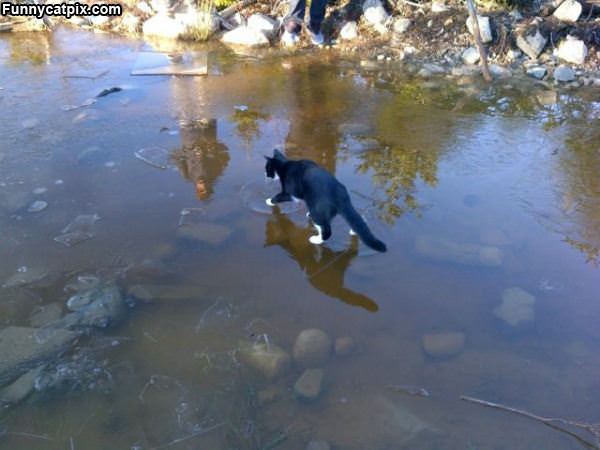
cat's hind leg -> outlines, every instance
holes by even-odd
[[[331,228],[329,222],[323,221],[320,226],[316,221],[314,225],[319,235],[309,237],[309,241],[313,244],[317,245],[321,244],[331,237]]]

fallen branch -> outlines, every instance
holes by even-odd
[[[490,82],[492,81],[492,77],[489,71],[486,52],[482,42],[480,32],[476,9],[473,0],[467,0],[467,5],[469,13],[473,26],[473,33],[475,40],[475,42],[479,52],[482,69],[483,76],[486,81]]]
[[[227,19],[232,16],[237,12],[255,3],[258,0],[242,0],[237,3],[226,8],[219,13],[220,17]]]
[[[560,418],[549,418],[537,415],[524,410],[519,409],[500,404],[479,399],[467,396],[461,396],[460,399],[469,402],[481,405],[488,407],[505,411],[524,416],[542,423],[554,429],[565,433],[573,437],[588,448],[595,450],[600,450],[600,424],[591,424],[572,421]],[[571,431],[561,426],[571,426],[588,432],[594,437],[595,443],[590,442]]]

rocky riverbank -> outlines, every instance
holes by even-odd
[[[473,44],[472,28],[465,6],[452,0],[413,2],[401,0],[394,4],[384,3],[380,0],[367,0],[362,3],[353,1],[331,4],[323,27],[328,43],[326,49],[360,55],[366,67],[395,62],[405,63],[406,68],[425,78],[443,75],[474,76],[479,72],[479,54]],[[600,86],[600,6],[593,0],[541,0],[523,8],[488,10],[480,6],[478,22],[493,76],[499,79],[522,73],[534,79],[572,87],[585,86]],[[261,2],[232,7],[219,12],[203,2],[199,7],[185,1],[157,0],[143,0],[125,6],[121,17],[75,17],[61,21],[70,25],[94,30],[140,36],[155,42],[217,39],[234,48],[263,47],[277,47],[281,23],[288,6],[280,1],[274,6]],[[20,19],[4,17],[0,19],[0,31],[15,32],[47,29],[57,25],[57,19]],[[305,48],[310,45],[303,39],[298,48]]]

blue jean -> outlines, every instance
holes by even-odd
[[[286,29],[291,32],[298,32],[304,20],[306,5],[306,0],[291,0],[290,5],[289,12],[285,20]],[[309,29],[317,34],[320,31],[321,25],[325,16],[325,12],[327,4],[327,0],[311,0],[310,11]]]

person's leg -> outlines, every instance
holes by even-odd
[[[310,17],[309,28],[312,32],[316,34],[320,33],[321,29],[321,25],[324,19],[327,4],[327,0],[311,0],[310,11]]]
[[[284,18],[284,27],[286,32],[292,33],[299,34],[302,25],[304,21],[306,5],[306,0],[291,0],[290,2],[288,15]]]

